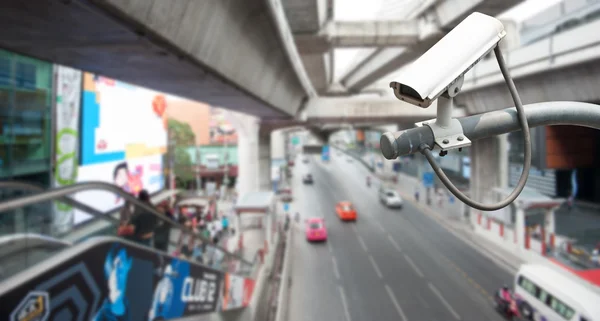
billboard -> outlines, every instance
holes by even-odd
[[[213,313],[219,309],[219,302],[222,298],[220,290],[223,279],[222,272],[191,262],[155,252],[149,249],[119,242],[101,241],[88,248],[80,247],[80,251],[67,260],[56,264],[45,262],[45,269],[26,281],[9,289],[5,288],[0,295],[0,314],[11,321],[80,320],[122,320],[133,321],[166,320],[188,317],[197,317],[202,314]]]
[[[82,77],[81,71],[63,66],[55,65],[54,71],[56,95],[55,108],[55,129],[54,138],[55,142],[54,169],[52,187],[61,187],[74,184],[77,180],[77,171],[79,162],[78,158],[79,154],[79,123]],[[74,210],[71,206],[64,203],[53,202],[53,211],[54,217],[53,222],[55,231],[61,233],[66,231],[74,224]]]
[[[163,94],[108,78],[89,73],[84,73],[83,82],[83,95],[81,113],[81,159],[77,182],[100,181],[116,184],[136,196],[142,188],[154,193],[164,188],[162,155],[166,152],[168,136],[166,111],[168,99]],[[99,191],[77,193],[76,199],[103,212],[107,212],[123,205],[123,200],[111,193]],[[89,215],[77,210],[74,219],[76,224],[90,219]]]
[[[233,145],[237,144],[237,140],[238,136],[236,131],[232,124],[226,119],[225,111],[219,108],[211,107],[209,131],[210,139],[210,144],[221,144],[225,143]]]

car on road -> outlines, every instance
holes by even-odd
[[[352,157],[347,157],[347,162],[352,163],[353,161]]]
[[[379,188],[379,198],[380,202],[390,208],[402,208],[403,204],[403,201],[398,192],[393,189],[384,187]]]
[[[306,174],[303,178],[303,183],[306,184],[313,184],[314,182],[313,178],[311,174]]]
[[[351,202],[347,201],[342,201],[336,204],[336,212],[339,218],[344,221],[349,221],[347,220],[356,221],[357,219],[357,215],[356,211]]]
[[[325,219],[318,217],[314,217],[306,219],[306,223],[305,232],[307,241],[311,242],[318,241],[326,241],[328,233],[325,224]]]
[[[305,156],[303,159],[303,163],[307,164],[308,163],[311,161],[309,160],[308,156]]]

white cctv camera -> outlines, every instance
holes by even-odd
[[[506,35],[503,24],[497,19],[475,11],[465,19],[418,59],[406,68],[401,74],[398,82],[391,82],[390,87],[394,89],[394,94],[399,99],[426,109],[441,95],[446,94],[450,97],[454,97],[460,90],[463,79],[463,75],[467,72],[486,55],[497,46],[498,42]]]

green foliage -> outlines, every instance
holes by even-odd
[[[194,174],[190,167],[192,163],[191,157],[187,151],[187,148],[195,145],[195,136],[189,124],[187,123],[180,122],[174,119],[168,119],[168,125],[171,139],[170,142],[172,145],[170,150],[174,152],[174,163],[176,177],[183,179],[190,179],[194,177]]]
[[[188,147],[195,145],[195,135],[192,130],[189,124],[187,123],[180,122],[176,120],[172,119],[168,119],[168,125],[169,131],[171,136],[174,141],[175,146]]]

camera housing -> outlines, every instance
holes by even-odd
[[[394,89],[395,96],[399,99],[423,108],[427,108],[441,95],[446,93],[451,86],[462,79],[463,75],[467,72],[485,56],[496,47],[498,43],[506,34],[502,22],[495,18],[475,11],[465,19],[419,58],[403,70],[397,82],[391,82],[390,87]],[[460,85],[452,88],[453,92],[449,93],[453,98],[460,90]]]

